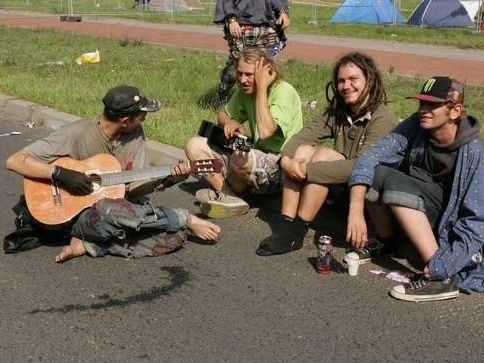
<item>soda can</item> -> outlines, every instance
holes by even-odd
[[[320,273],[329,273],[332,269],[332,250],[333,252],[332,238],[326,235],[322,235],[319,239],[317,243],[318,257],[316,265],[316,271]]]

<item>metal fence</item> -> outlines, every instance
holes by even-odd
[[[109,16],[129,16],[134,17],[157,16],[181,19],[184,18],[197,17],[209,23],[213,16],[216,0],[0,0],[0,8],[12,10],[38,11],[56,14],[65,14],[72,17],[86,15]],[[345,0],[289,0],[290,4],[297,4],[306,5],[311,13],[309,23],[316,24],[328,21],[327,15],[329,11],[333,12]],[[479,12],[476,16],[476,31],[484,31],[484,19],[483,8],[484,0],[480,0]],[[400,10],[402,6],[402,0],[392,0],[395,8]],[[406,6],[413,5],[418,1],[407,1]]]

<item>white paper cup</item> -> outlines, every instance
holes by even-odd
[[[345,259],[348,267],[348,274],[351,276],[356,276],[358,272],[359,263],[359,259],[357,254],[353,252],[351,252],[347,254]]]

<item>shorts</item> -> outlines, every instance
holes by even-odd
[[[224,37],[228,43],[230,51],[230,57],[233,59],[238,59],[243,50],[248,47],[255,47],[265,49],[270,57],[276,57],[281,51],[284,48],[285,42],[280,39],[275,29],[269,26],[253,26],[245,28],[242,24],[243,33],[242,31],[242,37],[238,39],[234,39],[227,28],[224,29]]]
[[[366,196],[366,199],[373,202],[380,202],[386,205],[397,205],[406,207],[424,212],[427,216],[432,226],[434,226],[441,215],[443,211],[444,195],[444,191],[441,185],[437,183],[423,181],[402,172],[394,168],[381,165],[376,167],[373,183]]]
[[[256,149],[252,149],[247,156],[252,165],[248,175],[249,183],[247,189],[248,193],[259,194],[273,194],[278,193],[282,190],[281,171],[279,165],[280,154],[269,153]],[[211,149],[216,154],[215,157],[222,159],[224,164],[222,174],[229,184],[231,179],[233,176],[233,172],[230,167],[231,160],[235,155],[223,151]]]

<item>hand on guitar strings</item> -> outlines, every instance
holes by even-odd
[[[57,184],[65,188],[69,192],[75,195],[84,195],[89,194],[93,191],[93,187],[92,182],[89,176],[84,173],[69,169],[58,166],[55,166],[52,175],[52,180]]]
[[[176,176],[188,174],[192,171],[191,170],[189,162],[186,160],[179,160],[177,164],[173,166],[171,173],[172,176]]]

